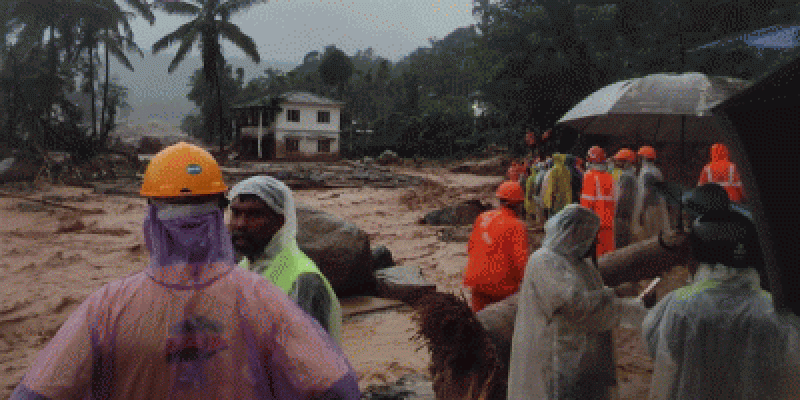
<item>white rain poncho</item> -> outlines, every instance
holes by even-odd
[[[284,217],[284,225],[274,236],[264,249],[261,258],[267,261],[271,260],[284,248],[296,243],[297,229],[297,220],[295,204],[292,194],[291,189],[282,182],[269,176],[254,176],[240,182],[230,190],[228,197],[232,200],[242,194],[252,194],[257,196],[263,201],[274,211]],[[263,273],[263,269],[254,272]]]
[[[712,266],[701,264],[691,285],[669,293],[648,313],[643,325],[643,336],[654,363],[650,399],[736,400],[753,399],[800,399],[797,381],[800,371],[800,344],[798,340],[798,318],[793,315],[780,315],[774,309],[770,295],[760,287],[756,269],[734,269],[720,265]]]
[[[632,217],[635,205],[637,192],[637,179],[633,167],[618,169],[618,179],[615,181],[614,188],[615,212],[614,217],[615,248],[621,248],[633,243],[632,226]]]
[[[591,210],[576,204],[570,204],[547,221],[542,246],[529,259],[521,287],[512,345],[508,399],[607,399],[610,387],[615,385],[615,369],[610,329],[622,322],[622,317],[630,318],[633,325],[638,325],[646,312],[640,301],[616,299],[613,289],[604,286],[600,273],[582,257],[588,254],[602,221]]]
[[[658,167],[648,160],[644,160],[637,181],[637,185],[636,200],[634,204],[633,217],[633,227],[634,235],[640,240],[647,239],[657,235],[662,231],[666,231],[670,229],[670,222],[666,199],[652,187],[652,183],[656,182],[663,181],[663,176]]]

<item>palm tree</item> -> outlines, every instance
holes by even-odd
[[[220,149],[222,149],[222,105],[220,95],[219,75],[225,64],[221,51],[220,38],[228,40],[244,51],[246,55],[258,64],[261,60],[254,40],[245,34],[234,24],[229,21],[231,16],[265,0],[205,0],[177,1],[157,0],[153,5],[171,14],[190,16],[194,18],[157,41],[152,48],[153,53],[157,53],[177,42],[181,44],[167,71],[171,74],[184,59],[195,43],[200,45],[203,62],[203,74],[216,96],[216,112],[205,115],[206,126],[209,131],[214,131],[214,126],[211,122],[211,116],[216,122],[216,132],[218,136]]]
[[[92,102],[94,106],[94,88],[93,79],[94,51],[99,42],[109,43],[99,35],[110,37],[125,37],[123,43],[108,50],[119,59],[120,46],[132,47],[132,32],[128,20],[134,13],[123,12],[114,0],[49,0],[45,2],[35,2],[23,0],[9,1],[11,12],[10,22],[23,27],[18,36],[16,53],[22,56],[39,48],[46,48],[48,77],[41,96],[42,100],[35,108],[37,116],[47,120],[54,104],[58,99],[62,88],[69,85],[70,80],[59,76],[59,62],[73,62],[83,49],[87,49],[89,68],[89,86],[92,91]],[[126,0],[124,1],[153,25],[155,18],[147,3],[140,0]],[[122,63],[131,69],[129,61],[121,59]],[[118,33],[120,28],[125,31],[124,35]],[[76,38],[81,38],[80,43],[76,46]],[[96,137],[96,128],[93,122],[93,132]],[[44,40],[45,35],[49,35],[49,40]],[[96,111],[92,108],[93,120]],[[78,53],[72,53],[75,48]]]
[[[84,10],[82,30],[83,38],[81,46],[87,49],[88,61],[88,86],[91,92],[92,116],[92,137],[100,143],[104,144],[108,134],[105,122],[107,104],[109,76],[109,55],[113,55],[121,64],[132,71],[133,68],[124,51],[137,51],[143,58],[143,54],[133,40],[133,33],[128,21],[133,17],[134,13],[123,11],[114,0],[90,0],[88,7]],[[101,129],[98,137],[97,126],[94,83],[94,71],[95,53],[102,42],[105,53],[105,82],[103,90],[103,104],[101,110]],[[154,16],[148,5],[138,0],[125,0],[152,24],[154,23]]]

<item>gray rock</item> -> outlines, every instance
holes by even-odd
[[[478,200],[469,200],[453,206],[429,212],[423,219],[424,223],[430,225],[471,225],[480,214],[492,208],[491,206],[484,204]]]
[[[321,211],[303,207],[297,207],[298,225],[298,245],[316,264],[329,281],[337,295],[341,297],[373,293],[375,289],[375,279],[373,275],[372,254],[368,235],[362,230],[353,224]]]
[[[372,258],[373,268],[376,270],[385,268],[390,267],[395,265],[392,255],[391,251],[384,245],[382,245],[372,249]]]

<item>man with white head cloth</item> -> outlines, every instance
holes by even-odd
[[[508,399],[610,399],[616,385],[615,369],[610,329],[622,323],[638,327],[647,311],[639,299],[619,299],[614,290],[604,286],[600,272],[586,260],[594,253],[601,220],[592,210],[577,204],[569,204],[547,221],[542,246],[529,259],[519,293],[519,300],[512,343],[508,388]]]
[[[340,343],[341,310],[340,305],[331,285],[312,260],[299,249],[296,239],[297,233],[297,219],[295,205],[291,190],[283,183],[276,179],[268,176],[255,176],[236,184],[229,193],[231,216],[229,224],[235,250],[244,256],[238,265],[262,275],[286,292],[293,301],[316,320],[335,339]]]

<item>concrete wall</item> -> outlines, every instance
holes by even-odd
[[[305,160],[316,159],[339,159],[339,149],[340,141],[338,133],[308,132],[286,131],[276,130],[276,159],[301,159]],[[330,140],[330,153],[318,153],[318,142],[325,139]],[[286,148],[286,139],[298,139],[298,152],[288,152]]]
[[[340,120],[340,111],[339,107],[319,105],[293,104],[289,103],[283,105],[283,111],[277,115],[273,128],[262,127],[265,139],[268,132],[274,129],[275,135],[275,159],[280,160],[335,160],[339,158],[340,138],[339,132]],[[242,136],[257,137],[258,130],[257,126],[240,127]],[[331,140],[329,153],[318,153],[318,143],[322,138]],[[286,152],[286,138],[299,139],[297,152]],[[317,111],[330,111],[330,123],[317,123]],[[300,122],[287,121],[287,110],[300,110]]]
[[[340,111],[339,107],[320,105],[311,105],[286,103],[282,105],[283,111],[276,116],[275,127],[281,130],[325,131],[339,131],[340,123]],[[317,123],[317,111],[330,111],[330,123]],[[288,110],[300,110],[300,122],[292,122],[287,120]]]

